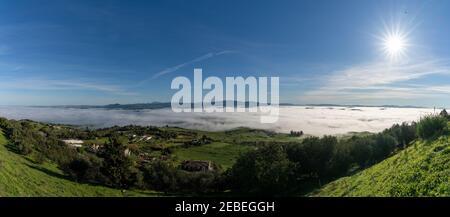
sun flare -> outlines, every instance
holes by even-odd
[[[387,38],[385,42],[385,49],[390,53],[393,55],[398,54],[396,53],[402,52],[405,48],[405,44],[404,39],[398,36],[392,36],[394,37]]]
[[[394,31],[396,32],[385,33],[382,39],[382,48],[385,54],[390,60],[395,61],[401,60],[402,58],[406,56],[406,51],[408,47],[408,42],[406,36],[406,34],[403,34],[399,31]]]

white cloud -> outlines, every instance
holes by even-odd
[[[40,121],[67,124],[86,125],[98,127],[107,127],[117,125],[127,125],[131,124],[145,126],[151,125],[156,126],[164,126],[166,125],[213,131],[226,130],[242,126],[261,129],[273,130],[279,132],[288,132],[291,130],[301,130],[308,134],[314,135],[335,134],[341,134],[349,132],[359,132],[363,131],[378,132],[396,123],[408,122],[417,120],[422,116],[433,112],[433,109],[408,108],[390,108],[366,107],[351,108],[339,107],[318,107],[312,108],[292,106],[284,106],[280,107],[280,113],[279,122],[272,124],[260,124],[260,113],[175,113],[168,109],[146,110],[135,111],[123,110],[83,109],[52,108],[34,107],[4,107],[0,106],[0,116],[15,119],[29,119]]]
[[[419,85],[415,83],[423,83],[419,79],[437,75],[450,75],[450,62],[441,60],[430,60],[426,61],[415,61],[418,63],[408,63],[394,64],[387,62],[372,63],[350,67],[346,69],[333,72],[323,80],[321,86],[315,89],[306,92],[300,96],[300,100],[314,103],[318,102],[325,103],[331,100],[335,102],[344,101],[352,101],[378,99],[417,99],[421,97],[434,97],[440,94],[449,93],[450,86],[435,86],[423,84]]]

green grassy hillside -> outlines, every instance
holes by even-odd
[[[391,157],[377,164],[354,175],[339,179],[326,185],[321,189],[311,194],[311,196],[450,196],[450,136],[441,136],[439,139],[431,141],[418,141],[406,149]]]
[[[118,190],[100,186],[96,186],[85,184],[81,184],[68,180],[63,176],[61,171],[53,164],[48,163],[40,164],[36,164],[31,160],[8,150],[7,145],[8,142],[0,130],[0,196],[128,196],[147,195],[144,193]]]

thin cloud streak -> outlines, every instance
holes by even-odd
[[[170,67],[158,72],[151,77],[150,79],[146,79],[140,82],[139,85],[141,85],[144,83],[149,81],[150,80],[156,79],[162,76],[176,71],[182,68],[193,64],[197,62],[199,62],[215,57],[227,54],[233,53],[236,51],[225,50],[223,51],[217,52],[215,53],[211,52],[196,58],[180,64]]]

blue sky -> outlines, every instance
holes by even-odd
[[[450,106],[450,2],[445,0],[423,1],[356,1],[313,0],[307,1],[127,1],[69,1],[65,0],[41,1],[1,0],[0,5],[0,105],[46,105],[136,103],[159,101],[169,101],[174,91],[170,89],[170,82],[176,76],[192,76],[194,68],[202,68],[205,76],[280,76],[280,101],[293,103],[336,103],[340,104]],[[383,35],[394,27],[401,30],[408,42],[403,55],[393,62],[383,50]]]

